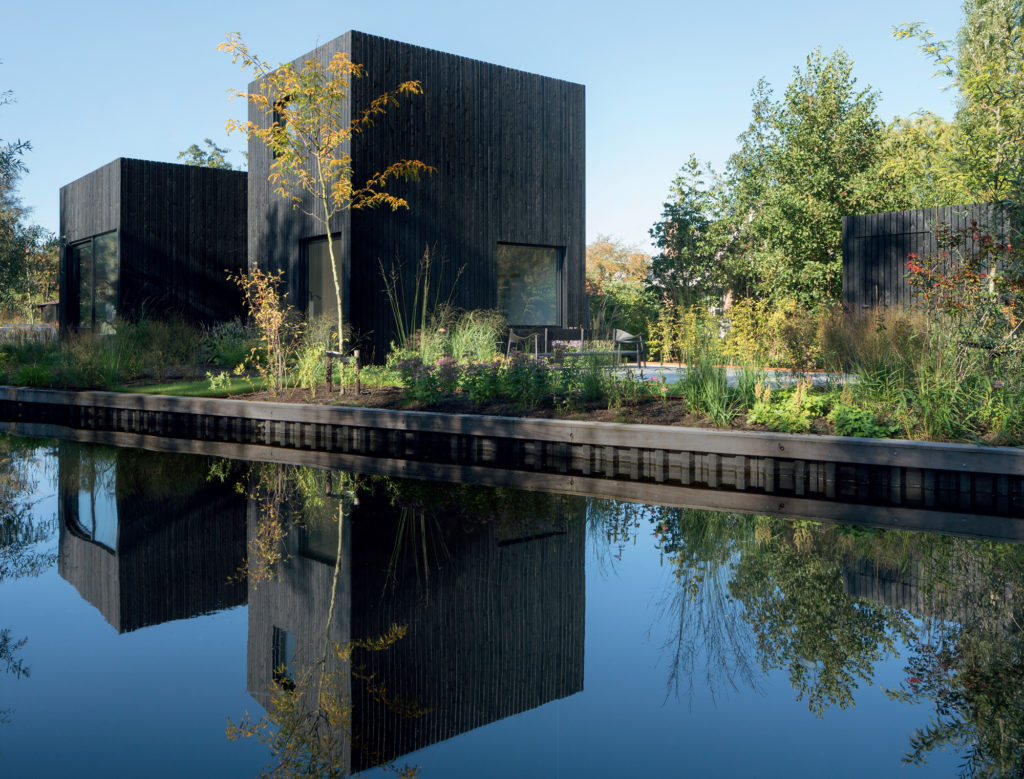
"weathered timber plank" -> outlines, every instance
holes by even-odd
[[[647,504],[785,516],[876,527],[925,531],[1024,543],[1024,524],[1019,519],[930,511],[924,509],[850,504],[748,492],[720,491],[670,485],[515,471],[507,469],[434,463],[288,449],[254,444],[241,445],[224,442],[209,442],[106,431],[92,431],[47,424],[0,422],[0,433],[46,437],[144,449],[350,471],[358,473],[440,481],[599,497]]]

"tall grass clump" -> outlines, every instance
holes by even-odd
[[[380,262],[380,271],[391,312],[396,339],[392,346],[392,353],[405,353],[398,359],[407,359],[410,352],[417,351],[420,359],[425,363],[430,363],[435,345],[430,336],[445,327],[447,314],[455,294],[456,286],[465,265],[452,272],[443,254],[438,258],[428,245],[412,271],[411,286],[404,262],[397,259],[388,269]]]
[[[679,383],[679,391],[692,411],[703,413],[710,417],[717,426],[727,426],[740,411],[739,393],[728,384],[726,370],[716,363],[714,352],[688,356],[686,373]]]
[[[1020,374],[1005,372],[1012,363],[996,364],[988,352],[959,337],[955,327],[939,313],[893,309],[835,318],[823,331],[823,349],[830,370],[856,376],[844,389],[844,402],[872,413],[875,426],[914,439],[1019,442],[1024,428],[1020,414],[1023,404]],[[872,426],[844,410],[850,424],[868,430]]]
[[[461,313],[458,317],[451,334],[448,353],[457,361],[480,362],[494,361],[499,355],[498,348],[499,341],[503,333],[507,328],[507,323],[503,314],[496,310],[474,310]]]

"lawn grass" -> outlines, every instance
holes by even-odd
[[[260,377],[247,378],[243,377],[230,377],[225,384],[220,386],[216,389],[211,389],[209,379],[187,380],[149,384],[127,385],[117,387],[112,391],[160,395],[170,395],[192,397],[209,397],[214,398],[260,391],[266,388],[268,382]]]

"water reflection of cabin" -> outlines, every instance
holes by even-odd
[[[59,452],[59,575],[74,586],[83,598],[97,608],[114,628],[123,633],[172,620],[186,618],[246,603],[246,584],[235,576],[245,556],[245,500],[230,485],[204,479],[208,465],[206,459],[123,450],[98,450],[62,443]]]
[[[989,562],[964,539],[944,539],[952,542],[952,553],[945,547],[940,555],[935,546],[920,541],[921,550],[911,549],[900,564],[881,564],[866,557],[850,555],[844,560],[842,574],[843,588],[847,595],[905,611],[916,616],[933,618],[962,625],[993,619],[1007,629],[1019,630],[1016,620],[1019,609],[1011,581],[994,586]]]
[[[60,267],[60,296],[58,318],[62,327],[104,333],[112,332],[116,319],[172,313],[199,324],[223,321],[243,314],[239,290],[226,278],[228,269],[235,272],[246,267],[246,174],[241,172],[120,158],[60,188],[60,232],[65,244]]]
[[[427,246],[433,247],[435,277],[429,292],[463,309],[502,308],[512,326],[577,326],[585,322],[584,266],[585,238],[584,203],[584,86],[362,33],[351,31],[294,60],[297,66],[314,57],[326,62],[339,51],[366,67],[366,77],[352,80],[343,120],[360,115],[378,95],[409,79],[421,82],[424,95],[406,99],[350,142],[354,183],[360,187],[370,175],[401,159],[416,159],[436,167],[436,173],[411,183],[399,182],[388,188],[409,201],[409,210],[371,209],[341,212],[331,222],[342,280],[341,288],[346,318],[364,338],[364,356],[382,361],[395,332],[380,270],[396,261],[411,305],[417,264]],[[275,192],[267,177],[274,157],[258,140],[249,140],[249,256],[271,270],[285,269],[292,303],[310,314],[331,313],[336,305],[324,226]],[[270,119],[250,106],[249,120],[268,127]],[[306,202],[304,208],[315,213],[316,205]]]
[[[347,677],[343,693],[353,701],[351,771],[359,771],[484,725],[583,690],[585,524],[580,500],[545,495],[531,497],[527,511],[506,506],[494,520],[483,522],[392,507],[385,498],[365,498],[348,510],[344,526],[342,560],[331,639],[339,642],[383,636],[393,624],[407,626],[407,634],[385,651],[357,653],[353,660],[394,698],[409,701],[428,712],[413,718],[381,703],[357,676]],[[294,530],[288,538],[289,560],[282,566],[278,580],[251,585],[249,596],[248,688],[262,704],[276,668],[284,662],[302,667],[323,651],[337,543],[335,502],[320,525]],[[250,506],[250,536],[258,516]]]

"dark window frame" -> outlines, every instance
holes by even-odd
[[[97,251],[97,241],[108,236],[115,236],[115,260],[117,276],[114,286],[114,303],[116,312],[120,312],[122,308],[121,293],[121,239],[120,230],[112,229],[88,237],[68,243],[65,250],[67,268],[68,291],[74,301],[73,310],[68,309],[68,320],[71,327],[76,330],[82,329],[81,314],[82,305],[81,292],[81,282],[82,276],[80,262],[75,262],[76,251],[87,245],[91,248],[90,274],[92,278],[90,307],[91,311],[91,321],[88,327],[91,332],[96,333],[96,278],[95,274]]]
[[[328,234],[324,234],[305,238],[300,241],[298,282],[296,286],[295,293],[298,300],[302,301],[302,310],[308,319],[310,315],[310,250],[313,245],[319,242],[326,242]],[[340,275],[339,282],[343,299],[345,294],[345,286],[346,278],[343,258],[339,256],[338,260],[340,264],[339,271]],[[337,249],[341,244],[341,232],[332,232],[331,235]],[[332,317],[337,317],[333,310],[329,312],[320,312]],[[348,321],[348,314],[345,319]]]
[[[501,280],[498,256],[500,247],[520,247],[528,249],[539,249],[554,250],[556,258],[555,278],[556,282],[555,297],[555,321],[542,323],[508,322],[509,326],[516,327],[561,327],[564,321],[566,308],[565,293],[566,286],[565,277],[566,246],[543,244],[536,244],[508,241],[498,241],[495,248],[494,260],[495,264],[496,298],[496,304],[500,308],[499,292]]]

